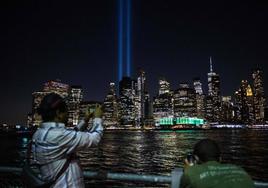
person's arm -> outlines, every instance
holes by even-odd
[[[84,119],[80,121],[74,129],[74,130],[79,131],[85,131],[88,125],[88,123],[91,117],[92,118],[94,114],[94,113],[87,111],[86,111]]]
[[[184,163],[184,170],[183,170],[184,172],[182,176],[181,177],[180,184],[180,188],[190,188],[191,186],[191,184],[189,176],[187,172],[187,169],[191,166],[187,158],[185,158]]]
[[[68,154],[81,150],[88,149],[92,146],[97,146],[100,141],[103,134],[102,119],[98,118],[94,118],[93,121],[93,127],[95,127],[95,129],[91,132],[73,131],[69,130],[65,130],[61,136],[60,140],[59,138],[59,143],[61,143],[61,147],[66,149],[66,153]]]
[[[93,120],[93,125],[90,131],[88,132],[82,132],[80,131],[76,132],[72,131],[68,136],[66,135],[68,137],[67,146],[69,147],[68,152],[69,153],[73,152],[75,150],[80,150],[88,148],[92,146],[96,146],[100,141],[103,134],[102,118],[101,120],[101,118],[103,113],[100,107],[97,107],[95,111],[93,116],[95,117]]]

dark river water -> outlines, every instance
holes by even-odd
[[[183,166],[183,160],[187,153],[192,151],[193,145],[201,139],[206,138],[214,139],[219,143],[223,153],[222,157],[224,163],[232,163],[243,167],[251,176],[255,180],[264,181],[268,182],[268,130],[188,130],[175,132],[169,131],[109,131],[104,134],[101,144],[96,148],[92,148],[88,150],[84,151],[79,154],[84,169],[93,170],[102,170],[114,172],[126,172],[130,173],[162,175],[169,175],[174,168]],[[16,137],[0,136],[1,150],[0,161],[0,165],[21,166],[24,159],[26,146],[29,139],[28,137]],[[90,181],[85,182],[91,187],[112,187],[121,186],[130,187],[134,185],[130,183],[115,182],[109,181],[106,182]],[[155,185],[148,185],[152,187],[162,187]],[[143,187],[143,184],[138,184],[138,186]],[[168,185],[161,185],[164,187]]]

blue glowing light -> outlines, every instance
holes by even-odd
[[[127,55],[126,53],[127,59],[127,76],[131,77],[131,23],[132,25],[131,20],[131,0],[127,0]]]
[[[132,56],[132,50],[131,45],[132,47],[131,33],[132,35],[131,28],[132,23],[131,18],[131,0],[118,0],[118,29],[118,81],[120,81],[124,75],[125,76],[131,77],[131,68],[132,60],[131,62]]]
[[[118,0],[118,80],[119,82],[122,78],[123,72],[123,0]]]

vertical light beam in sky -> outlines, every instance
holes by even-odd
[[[131,77],[131,58],[132,60],[131,52],[132,48],[131,50],[131,42],[132,44],[131,35],[131,13],[132,15],[131,10],[131,0],[126,0],[127,2],[127,11],[126,28],[127,26],[126,31],[127,32],[126,35],[127,35],[126,40],[126,61],[127,65],[126,66],[127,76]]]
[[[118,84],[121,79],[122,79],[123,71],[123,1],[125,0],[118,0]]]
[[[132,32],[131,33],[132,28],[131,23],[132,25],[132,13],[131,9],[132,9],[131,5],[132,1],[130,0],[117,0],[118,10],[118,22],[117,20],[118,27],[117,25],[118,33],[118,40],[117,38],[118,44],[118,84],[124,75],[125,76],[131,77],[132,69],[131,71],[132,65],[132,40],[131,38]]]

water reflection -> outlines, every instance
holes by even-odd
[[[248,130],[207,130],[205,131],[178,131],[174,132],[158,131],[153,132],[133,131],[128,131],[106,132],[99,147],[95,148],[91,148],[85,151],[79,153],[82,165],[84,169],[95,170],[107,170],[115,172],[143,173],[152,174],[157,174],[168,175],[176,167],[183,167],[183,160],[187,153],[192,151],[193,145],[199,140],[205,138],[210,138],[215,140],[221,145],[223,156],[223,161],[236,164],[245,168],[251,175],[255,179],[264,181],[268,181],[268,146],[268,131]],[[0,161],[1,165],[20,165],[25,155],[26,145],[28,141],[28,137],[16,138],[1,137],[1,150],[9,152],[3,152],[0,156]]]
[[[266,146],[268,142],[268,131],[246,130],[209,130],[205,131],[188,131],[166,132],[107,132],[104,137],[100,148],[84,153],[84,157],[81,164],[88,166],[90,160],[91,167],[95,166],[94,170],[103,169],[111,169],[114,171],[139,173],[140,172],[155,174],[169,174],[174,167],[183,167],[183,160],[187,153],[192,151],[193,145],[199,140],[205,138],[210,138],[216,140],[220,145],[222,149],[223,157],[224,162],[234,163],[243,167],[256,179],[266,181],[268,181],[268,167],[266,162],[268,158],[268,150]],[[102,160],[102,164],[96,165],[100,163]]]

